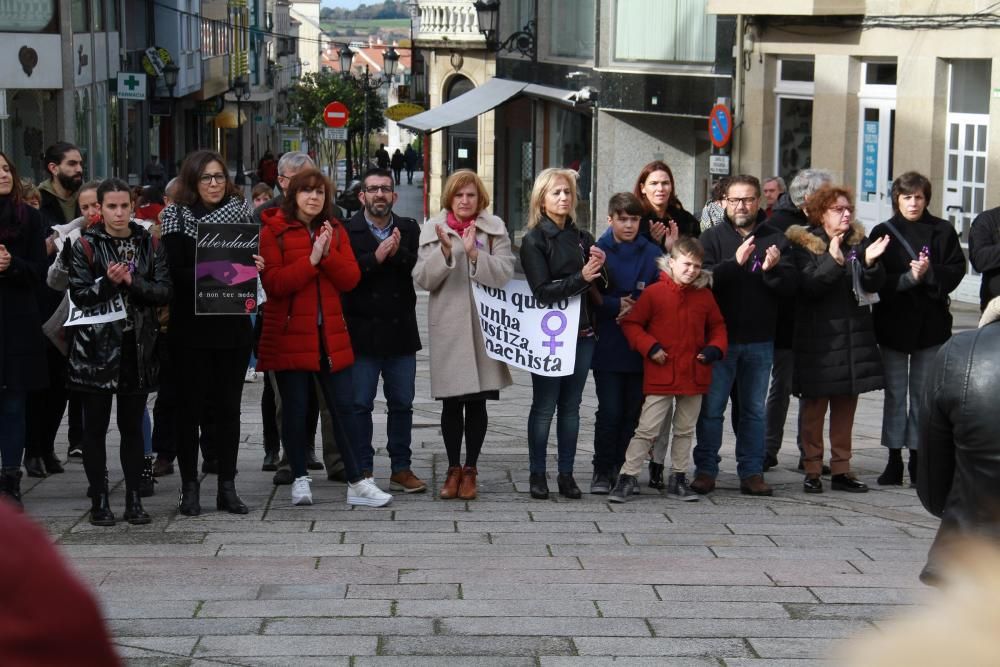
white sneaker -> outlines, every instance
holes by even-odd
[[[293,505],[309,505],[313,504],[311,490],[311,478],[307,476],[295,478],[291,487],[291,497]]]
[[[383,491],[377,486],[372,478],[365,478],[355,484],[348,484],[347,501],[348,505],[361,505],[375,507],[381,507],[388,504],[392,501],[393,496]]]
[[[258,375],[254,368],[248,368],[245,375],[245,383],[251,383],[256,382]]]

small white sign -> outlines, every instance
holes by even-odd
[[[117,76],[117,95],[119,99],[134,100],[146,100],[146,74],[142,73],[119,72]]]
[[[730,156],[726,155],[710,155],[709,160],[709,168],[710,174],[717,175],[728,175],[730,172]]]
[[[327,127],[325,130],[324,135],[327,140],[340,141],[346,141],[348,132],[347,128],[335,128]]]
[[[87,308],[82,308],[76,305],[70,297],[69,302],[69,312],[64,327],[89,325],[104,324],[127,318],[126,306],[120,293],[116,293],[109,301]],[[98,278],[98,283],[104,278]]]
[[[457,157],[460,159],[468,159],[469,155],[468,149],[462,148],[458,148],[457,151]]]

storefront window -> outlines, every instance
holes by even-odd
[[[619,60],[685,62],[714,62],[715,56],[716,17],[705,12],[705,0],[674,0],[670,3],[659,0],[617,0],[615,19],[615,58]]]
[[[548,105],[549,123],[548,148],[547,153],[548,163],[545,167],[558,167],[571,169],[578,173],[578,203],[575,218],[578,225],[585,229],[590,226],[590,180],[591,162],[590,158],[591,140],[591,120],[589,116],[572,111],[556,105]]]

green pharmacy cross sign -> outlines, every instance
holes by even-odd
[[[119,72],[117,76],[117,95],[119,99],[128,100],[145,100],[147,96],[146,93],[147,81],[146,74],[140,73]]]

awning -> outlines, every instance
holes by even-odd
[[[521,94],[570,105],[575,104],[576,91],[567,90],[499,78],[492,78],[482,85],[456,98],[436,107],[398,122],[400,126],[414,131],[432,133],[447,127],[469,120],[489,111]]]

